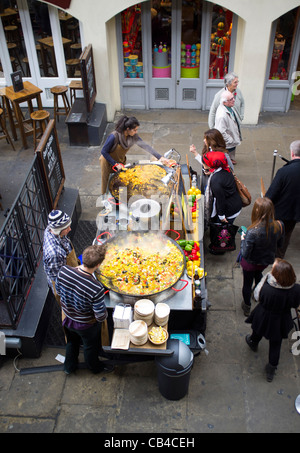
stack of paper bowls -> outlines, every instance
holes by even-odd
[[[148,327],[146,323],[144,321],[140,320],[135,320],[137,321],[134,321],[130,324],[129,329],[130,341],[135,345],[142,345],[146,343],[148,339]]]
[[[167,324],[169,319],[170,309],[169,305],[168,305],[164,303],[158,303],[155,308],[155,312],[154,319],[155,324],[159,326],[163,326]]]
[[[135,303],[134,308],[134,320],[142,320],[149,326],[153,323],[154,315],[154,304],[151,300],[147,299],[140,299]]]

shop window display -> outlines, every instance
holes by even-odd
[[[136,5],[128,8],[121,13],[122,29],[123,50],[124,66],[124,78],[143,78],[142,44],[141,33],[141,4]]]
[[[226,74],[227,74],[228,70],[230,51],[231,39],[232,23],[233,13],[227,9],[215,4],[213,7],[211,36],[210,49],[209,78],[210,79],[223,79]]]
[[[202,12],[202,0],[197,0],[192,2],[185,2],[182,7],[181,46],[181,78],[199,78],[200,64],[201,36]]]
[[[171,27],[172,19],[171,15],[172,9],[172,2],[152,0],[151,3],[151,14],[152,36],[152,76],[155,78],[171,78]]]
[[[296,30],[296,26],[299,20],[300,7],[298,7],[281,16],[278,20],[273,47],[269,79],[282,80],[287,80],[289,76],[290,67]]]

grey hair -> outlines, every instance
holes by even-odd
[[[300,157],[300,140],[295,140],[297,141],[293,141],[290,145],[290,149],[296,157]]]
[[[221,94],[220,98],[220,102],[221,106],[225,101],[226,103],[227,94],[228,96],[228,91],[223,91]]]
[[[233,72],[229,73],[227,73],[224,77],[224,81],[225,87],[228,87],[232,83],[235,78],[238,78],[238,75]]]

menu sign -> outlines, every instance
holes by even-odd
[[[47,189],[48,195],[52,209],[54,209],[58,203],[59,197],[63,188],[65,180],[65,176],[58,139],[54,120],[50,120],[38,146],[36,149],[36,153],[38,154]]]
[[[94,69],[94,65],[92,47],[90,43],[83,51],[80,58],[80,64],[82,80],[84,97],[86,102],[87,112],[91,112],[94,104],[97,92],[96,89],[95,73]]]

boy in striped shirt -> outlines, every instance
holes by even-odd
[[[104,301],[104,289],[102,285],[93,275],[95,271],[105,258],[106,246],[93,245],[88,247],[83,251],[82,258],[82,264],[76,267],[71,267],[66,265],[61,268],[56,279],[56,290],[60,297],[61,305],[62,310],[66,317],[63,321],[64,328],[67,340],[66,353],[64,368],[65,373],[69,374],[77,369],[79,350],[82,342],[85,360],[88,367],[93,373],[98,373],[107,368],[98,358],[101,342],[101,324],[107,317],[107,310]]]

